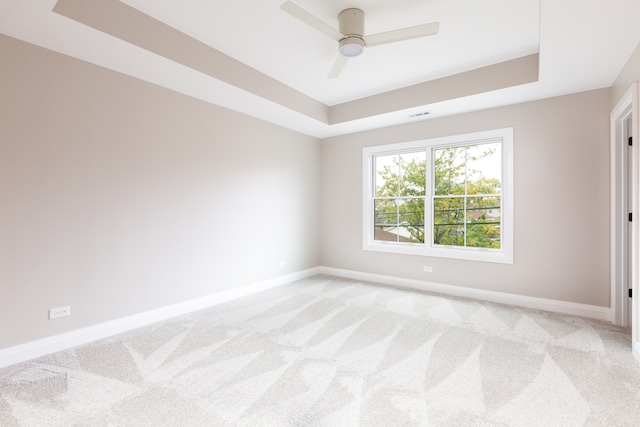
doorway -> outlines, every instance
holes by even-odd
[[[624,242],[625,249],[624,260],[624,274],[622,290],[623,299],[626,293],[626,305],[624,302],[623,313],[624,320],[621,326],[631,327],[632,323],[632,304],[633,282],[635,264],[634,259],[637,255],[634,250],[633,243],[633,220],[637,221],[640,220],[640,212],[636,212],[633,205],[635,188],[634,183],[634,176],[637,176],[636,166],[634,162],[632,130],[633,117],[630,113],[623,121],[622,128],[622,138],[618,143],[624,146],[623,151],[625,169],[624,173],[625,184],[624,204],[628,213],[628,220],[625,225]],[[632,217],[636,214],[636,218]]]
[[[640,263],[640,256],[638,249],[640,214],[638,199],[640,190],[639,181],[640,158],[638,154],[640,142],[638,138],[638,86],[635,82],[611,112],[611,280],[611,317],[614,324],[631,328],[634,355],[640,362],[640,344],[638,336],[638,270]]]

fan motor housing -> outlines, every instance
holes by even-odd
[[[345,36],[356,36],[363,39],[364,33],[364,13],[362,10],[354,8],[350,8],[342,11],[339,15],[339,32]]]
[[[354,8],[350,8],[342,11],[339,15],[339,32],[345,36],[339,43],[339,50],[342,55],[348,57],[352,57],[357,56],[364,51],[365,43],[363,36],[364,34],[364,13],[362,10]]]

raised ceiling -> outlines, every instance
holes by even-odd
[[[441,24],[438,35],[369,48],[360,56],[349,61],[339,79],[325,78],[337,55],[337,42],[279,9],[284,0],[59,0],[1,0],[0,7],[1,33],[147,81],[317,137],[324,137],[610,86],[640,40],[640,0],[587,1],[565,0],[296,0],[293,2],[337,29],[337,13],[352,6],[364,10],[366,17],[366,35],[436,21]]]

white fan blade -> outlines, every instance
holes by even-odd
[[[386,32],[366,36],[365,40],[367,47],[368,47],[405,40],[437,34],[439,30],[439,22],[431,22],[433,23],[424,24]]]
[[[307,24],[337,41],[339,41],[345,37],[342,34],[329,25],[322,21],[303,9],[291,2],[287,1],[281,5],[281,9]]]
[[[327,77],[328,78],[333,79],[338,78],[347,63],[349,58],[343,55],[339,54]]]

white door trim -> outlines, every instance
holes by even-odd
[[[612,322],[617,325],[632,327],[634,354],[638,354],[638,296],[638,236],[638,221],[640,221],[640,212],[638,208],[638,168],[640,167],[638,155],[638,123],[640,119],[638,112],[638,84],[634,83],[628,90],[610,114],[611,126],[610,148],[611,152],[611,304]],[[633,170],[630,207],[635,216],[631,224],[631,277],[632,291],[634,295],[632,309],[632,325],[627,324],[628,297],[624,291],[625,285],[625,261],[628,250],[626,243],[627,208],[624,203],[628,193],[627,182],[627,150],[624,139],[625,131],[625,122],[630,116],[632,120],[632,135],[634,139],[634,145],[631,151]]]

